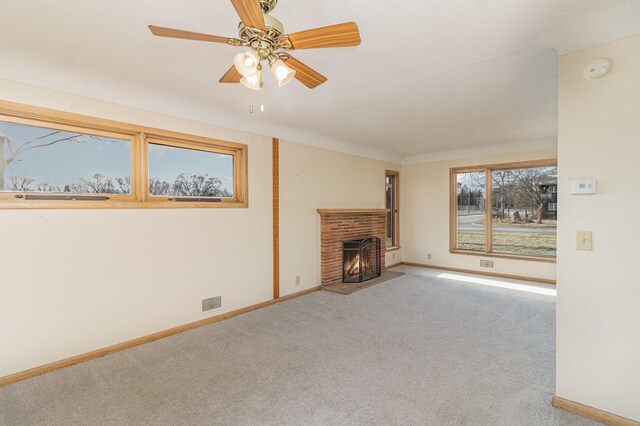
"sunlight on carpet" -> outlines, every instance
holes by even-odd
[[[452,280],[501,288],[538,294],[553,296],[557,295],[556,289],[532,284],[523,284],[491,279],[448,273],[443,273],[436,276],[445,279]]]

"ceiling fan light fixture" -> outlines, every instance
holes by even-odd
[[[313,89],[326,82],[327,78],[283,51],[322,48],[331,48],[357,46],[361,44],[360,33],[356,22],[345,22],[286,34],[283,23],[270,14],[279,0],[230,0],[241,21],[238,26],[238,37],[234,38],[149,25],[149,30],[154,36],[224,44],[251,50],[235,55],[233,66],[219,79],[220,83],[240,83],[254,90],[260,90],[263,86],[262,81],[263,61],[268,63],[280,87],[285,86],[293,77],[308,88]]]
[[[285,86],[295,75],[296,71],[293,70],[288,66],[280,59],[276,59],[270,66],[271,70],[275,77],[278,83],[279,87]]]
[[[239,73],[245,77],[249,77],[257,74],[259,70],[258,67],[260,63],[260,59],[257,53],[253,49],[245,52],[237,54],[234,58],[234,64]]]
[[[252,90],[261,90],[262,86],[262,71],[258,69],[256,73],[252,75],[243,77],[240,81],[241,84],[248,88]]]

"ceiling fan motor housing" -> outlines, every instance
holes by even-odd
[[[268,36],[271,34],[276,34],[275,40],[278,36],[284,33],[284,27],[282,23],[277,19],[267,14],[263,14],[264,21],[266,29],[266,35]],[[244,40],[251,37],[252,31],[241,22],[239,24],[239,36]]]
[[[279,46],[279,37],[284,34],[284,26],[279,20],[265,13],[263,16],[266,30],[264,34],[258,33],[252,28],[245,26],[241,21],[239,25],[239,38],[242,40],[259,54],[262,59],[267,59],[271,54],[273,50],[277,50]],[[264,0],[272,2],[275,5],[276,0]]]

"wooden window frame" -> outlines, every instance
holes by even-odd
[[[399,229],[400,217],[399,194],[399,190],[400,172],[392,170],[385,170],[385,202],[386,200],[386,181],[387,177],[393,177],[393,209],[392,214],[393,226],[392,245],[386,248],[387,252],[401,249],[400,248],[400,240]]]
[[[0,121],[44,127],[86,134],[110,137],[131,141],[131,195],[106,194],[110,199],[97,201],[63,200],[28,200],[24,199],[25,192],[0,192],[0,209],[125,209],[164,208],[248,208],[248,145],[131,124],[4,101],[0,101]],[[148,193],[148,143],[156,143],[168,146],[232,155],[234,159],[234,198],[223,198],[218,202],[177,202],[172,200],[179,197],[150,197]],[[101,196],[102,194],[71,194]]]
[[[450,243],[449,252],[453,254],[471,255],[475,256],[501,258],[532,261],[547,263],[556,263],[556,257],[529,256],[529,255],[497,253],[492,252],[492,172],[496,170],[502,170],[524,168],[547,167],[557,166],[557,159],[550,159],[482,165],[450,168],[450,190],[449,194],[450,202]],[[456,175],[459,173],[472,173],[474,172],[484,172],[485,176],[486,188],[485,195],[488,208],[485,208],[486,219],[485,236],[485,251],[463,250],[457,248],[457,182]]]

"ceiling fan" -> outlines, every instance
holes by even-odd
[[[361,41],[357,24],[353,21],[289,34],[285,34],[283,23],[268,14],[275,8],[278,0],[231,0],[241,20],[239,27],[239,38],[230,38],[167,28],[150,25],[149,30],[157,36],[228,44],[232,46],[251,48],[250,50],[235,55],[234,64],[219,81],[223,83],[240,83],[253,90],[260,90],[262,86],[262,61],[266,61],[281,87],[287,84],[294,77],[307,87],[312,89],[326,82],[327,78],[281,50],[287,51],[302,49],[357,46]]]

